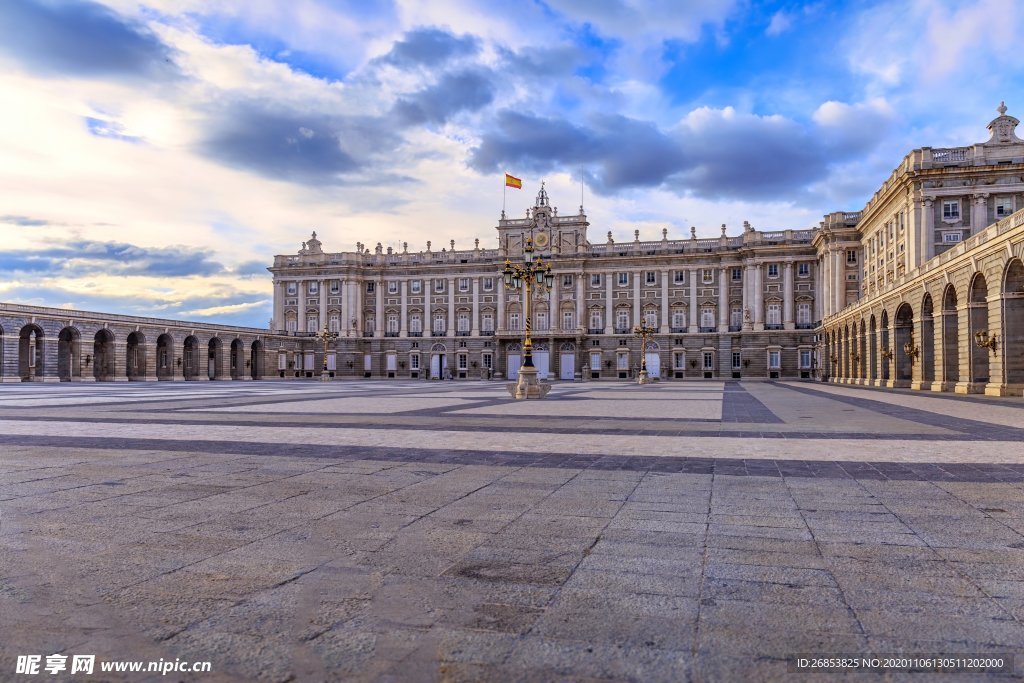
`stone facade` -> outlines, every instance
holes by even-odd
[[[340,336],[329,353],[328,365],[344,374],[415,378],[485,378],[517,375],[524,324],[520,293],[506,291],[500,279],[505,260],[522,260],[527,239],[536,244],[536,254],[550,264],[555,279],[552,293],[537,297],[530,310],[536,362],[542,375],[555,379],[633,378],[641,364],[640,342],[631,329],[642,321],[657,330],[648,340],[646,363],[660,379],[810,377],[813,371],[814,324],[820,317],[821,284],[813,230],[758,231],[746,224],[742,234],[728,237],[724,224],[720,238],[669,240],[665,229],[661,240],[622,242],[590,243],[587,233],[589,223],[582,207],[573,215],[559,215],[543,187],[523,220],[501,217],[496,228],[498,248],[457,250],[453,242],[443,249],[414,252],[358,246],[355,251],[328,253],[314,234],[298,253],[274,258],[274,332],[290,336],[311,335],[325,325]],[[315,352],[282,353],[277,366],[291,376],[322,362]]]

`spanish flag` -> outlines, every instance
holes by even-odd
[[[507,173],[505,175],[505,186],[520,189],[522,188],[522,180],[511,175]]]

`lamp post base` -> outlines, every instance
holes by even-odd
[[[329,372],[324,371],[326,372],[322,372],[320,377],[320,381],[325,382],[331,381],[331,377],[329,373]]]
[[[516,400],[541,399],[545,397],[550,390],[551,386],[550,383],[543,383],[539,381],[536,367],[522,367],[519,369],[518,380],[514,383],[508,383],[506,387],[512,397]]]
[[[643,385],[641,384],[646,384],[651,382],[647,370],[643,368],[638,374],[638,379],[637,383]]]

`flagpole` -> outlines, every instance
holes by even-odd
[[[506,207],[507,183],[503,177],[503,199],[502,216],[504,219]]]

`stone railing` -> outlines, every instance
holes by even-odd
[[[9,303],[0,303],[0,314],[6,313],[27,315],[59,320],[85,320],[104,323],[123,323],[135,325],[148,325],[162,327],[191,328],[263,335],[271,333],[265,329],[209,323],[107,313]]]
[[[931,161],[938,163],[947,163],[960,162],[970,160],[973,156],[973,149],[969,147],[959,147],[957,148],[942,148],[930,150]]]

